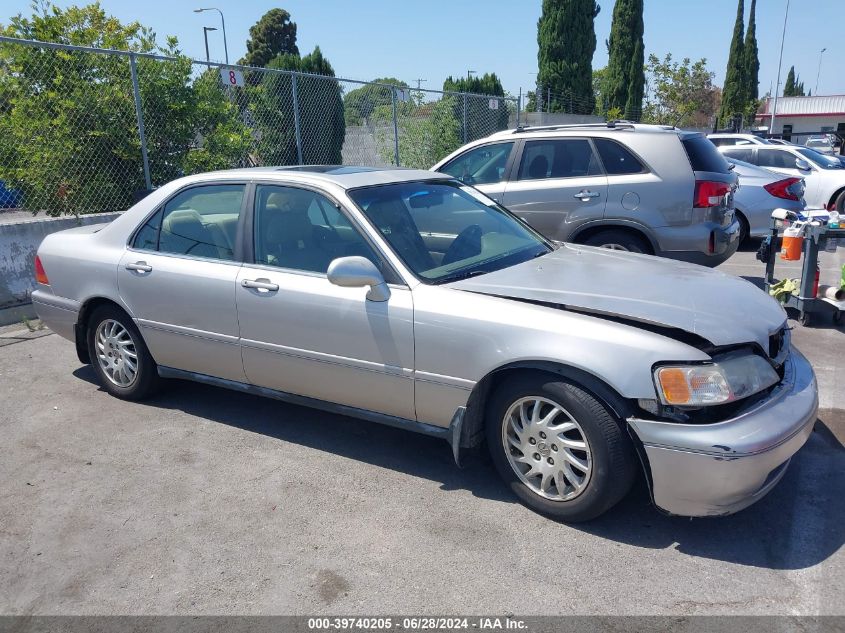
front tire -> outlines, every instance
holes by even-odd
[[[127,314],[115,306],[104,305],[95,309],[88,321],[87,342],[90,361],[102,387],[113,396],[128,400],[140,400],[151,394],[158,385],[159,379],[156,366],[135,324]]]
[[[587,521],[603,514],[627,494],[635,478],[635,458],[634,449],[619,420],[593,395],[577,384],[544,374],[526,374],[508,382],[499,389],[491,402],[487,412],[486,437],[493,461],[500,475],[523,504],[548,517],[567,522]]]

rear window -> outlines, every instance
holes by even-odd
[[[729,165],[725,159],[710,140],[705,137],[700,135],[696,135],[681,140],[687,154],[693,171],[722,173],[726,174],[729,173]]]
[[[610,175],[620,175],[641,173],[645,171],[644,167],[634,155],[624,147],[618,143],[607,139],[602,139],[596,138],[594,142],[604,165],[606,173]]]

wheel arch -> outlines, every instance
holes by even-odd
[[[522,360],[509,363],[492,370],[477,382],[470,395],[462,424],[460,446],[464,448],[470,448],[478,445],[483,437],[485,417],[490,395],[501,382],[514,375],[529,373],[545,374],[569,380],[588,390],[608,408],[619,420],[624,420],[633,413],[633,405],[601,378],[584,370],[554,361],[532,360]]]
[[[77,322],[74,327],[74,339],[77,356],[82,363],[89,364],[91,361],[88,350],[87,337],[88,320],[95,309],[101,306],[106,305],[112,306],[124,312],[130,319],[132,318],[125,306],[115,300],[102,296],[94,296],[85,300],[80,308]]]
[[[582,243],[594,235],[605,230],[621,230],[635,235],[643,239],[649,246],[651,250],[651,254],[657,254],[660,250],[657,241],[648,229],[642,225],[637,223],[620,220],[601,220],[599,221],[587,223],[577,228],[569,237],[567,241],[578,243]]]
[[[845,193],[845,187],[841,187],[835,191],[831,196],[828,202],[827,208],[829,208],[835,204],[839,196]]]

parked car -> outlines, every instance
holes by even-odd
[[[803,197],[805,185],[803,179],[792,176],[786,177],[782,174],[768,170],[734,158],[729,161],[735,166],[734,171],[739,176],[739,184],[734,197],[736,215],[741,224],[741,241],[749,237],[756,238],[766,237],[771,223],[771,215],[774,209],[783,208],[792,211],[803,211],[806,205]]]
[[[845,165],[836,157],[821,154],[812,149],[799,146],[773,146],[733,147],[722,147],[718,150],[731,160],[738,159],[777,172],[804,179],[805,183],[804,197],[808,207],[834,209],[842,213],[845,209]]]
[[[500,132],[462,147],[432,167],[476,187],[505,206],[550,239],[657,255],[712,266],[720,264],[733,254],[738,246],[739,224],[733,216],[733,193],[737,179],[711,143],[702,135],[668,127],[613,122],[602,124],[519,128]]]
[[[759,145],[771,144],[770,140],[752,134],[738,133],[713,133],[706,136],[712,143],[718,147],[726,146]]]
[[[21,208],[23,201],[23,192],[19,189],[13,189],[7,188],[5,181],[0,180],[0,209],[5,208]]]
[[[666,512],[691,516],[728,514],[750,505],[774,487],[813,428],[818,402],[815,374],[806,359],[791,346],[785,312],[775,300],[742,279],[691,264],[580,245],[555,245],[482,193],[446,175],[423,171],[338,167],[242,169],[187,177],[161,187],[108,225],[80,227],[46,236],[37,253],[34,306],[46,325],[75,344],[80,361],[91,365],[105,391],[130,401],[151,395],[160,378],[183,378],[306,405],[447,439],[458,462],[466,450],[485,442],[500,474],[520,500],[538,512],[563,520],[586,520],[605,512],[627,493],[640,466],[645,469],[655,504]]]
[[[805,141],[805,146],[825,155],[834,155],[835,153],[834,145],[828,136],[823,136],[810,137]]]

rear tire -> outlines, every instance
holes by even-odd
[[[645,239],[632,232],[617,229],[601,230],[583,241],[584,244],[588,245],[617,250],[639,253],[651,254],[652,250]]]
[[[598,400],[581,386],[551,375],[532,373],[511,379],[497,390],[487,409],[486,440],[497,471],[520,501],[533,510],[548,517],[566,522],[588,521],[604,513],[624,497],[634,482],[636,472],[634,447],[618,419]]]
[[[845,190],[842,190],[837,197],[834,204],[834,208],[841,216],[845,211]]]
[[[156,365],[149,352],[137,327],[127,314],[115,306],[104,305],[95,309],[88,320],[86,337],[90,361],[102,387],[113,396],[128,400],[140,400],[153,393],[160,383]]]

